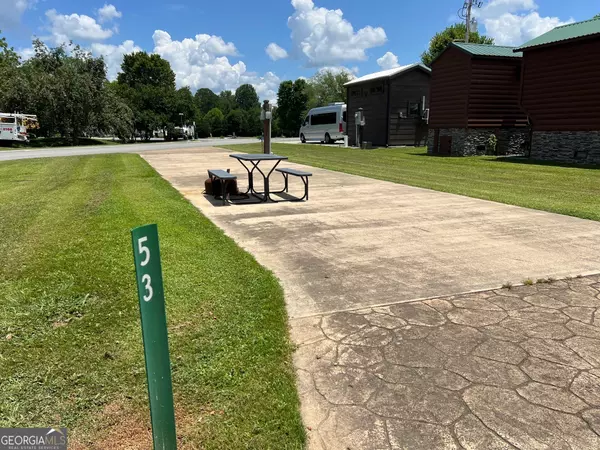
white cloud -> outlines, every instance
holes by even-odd
[[[38,0],[0,0],[0,28],[4,27],[9,28],[20,24],[21,18],[25,11],[33,7]]]
[[[271,100],[275,99],[280,80],[274,73],[268,72],[263,76],[248,71],[243,61],[232,64],[226,56],[237,56],[237,50],[233,42],[226,43],[220,36],[211,36],[204,34],[198,35],[193,39],[187,38],[180,41],[174,41],[166,31],[156,30],[153,35],[154,46],[154,52],[169,61],[175,74],[178,87],[188,86],[193,90],[205,87],[218,92],[222,90],[234,90],[242,84],[247,83],[252,84],[261,98]]]
[[[476,19],[485,27],[485,34],[494,38],[497,45],[520,45],[561,25],[574,22],[572,18],[564,22],[559,17],[542,17],[537,11],[539,7],[534,0],[492,0],[479,10],[475,10]]]
[[[116,9],[115,5],[110,4],[106,4],[98,10],[98,21],[101,23],[109,22],[122,17],[122,13]]]
[[[23,48],[18,50],[17,52],[22,61],[25,61],[35,56],[35,50],[31,47],[26,47],[28,48]]]
[[[400,66],[398,61],[398,57],[394,54],[393,53],[388,51],[388,52],[383,55],[382,57],[377,59],[377,64],[384,70],[392,69]]]
[[[49,31],[53,34],[50,38],[53,43],[58,45],[73,40],[101,41],[109,38],[114,34],[113,30],[105,29],[93,18],[86,15],[73,14],[67,15],[58,14],[54,8],[45,12],[49,22]]]
[[[284,59],[288,57],[288,55],[287,51],[275,43],[270,43],[266,48],[265,50],[268,56],[274,61],[276,61],[280,59]]]
[[[131,40],[127,40],[119,45],[113,45],[98,43],[91,43],[91,52],[96,56],[103,56],[107,66],[107,76],[110,81],[115,80],[120,70],[124,55],[141,51],[143,50]]]
[[[343,18],[343,13],[340,9],[332,10],[315,6],[312,0],[290,0],[295,11],[288,19],[288,26],[291,30],[291,36],[293,47],[292,56],[305,59],[308,66],[317,67],[329,64],[338,64],[348,61],[363,61],[367,59],[365,51],[371,48],[383,45],[388,40],[384,28],[367,26],[355,32],[352,24]]]

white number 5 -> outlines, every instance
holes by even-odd
[[[139,252],[140,254],[145,253],[145,259],[141,262],[141,266],[146,266],[148,263],[150,259],[150,252],[148,248],[142,244],[148,240],[147,236],[145,236],[139,239],[138,240],[138,244]]]
[[[144,295],[143,300],[147,302],[149,302],[152,298],[153,294],[153,290],[151,284],[151,279],[150,275],[146,274],[144,274],[142,278],[142,282],[145,283],[145,288],[147,292],[147,295]]]

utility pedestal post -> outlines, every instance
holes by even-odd
[[[266,154],[271,154],[271,125],[272,115],[271,106],[268,100],[264,100],[263,105],[261,112],[261,119],[263,122],[263,152]]]
[[[356,138],[356,145],[358,148],[362,148],[363,135],[364,127],[366,123],[365,119],[364,114],[363,108],[359,108],[355,115]]]

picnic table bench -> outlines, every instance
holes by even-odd
[[[290,175],[300,178],[304,184],[305,189],[304,196],[300,198],[295,197],[286,201],[301,201],[308,200],[309,190],[309,186],[308,177],[312,176],[312,173],[299,170],[291,168],[276,168],[276,171],[282,173],[284,180],[285,184],[283,190],[275,193],[280,193],[284,192],[288,193],[289,183],[288,179]],[[280,202],[272,199],[271,200],[275,202]]]
[[[216,185],[215,180],[220,180],[221,196],[224,206],[227,200],[226,198],[227,196],[227,183],[237,179],[237,176],[232,174],[225,170],[217,169],[208,169],[208,175],[211,181],[213,188],[213,194],[216,199],[217,195],[214,189]]]

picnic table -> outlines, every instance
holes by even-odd
[[[289,159],[287,158],[289,157],[271,154],[231,154],[230,157],[238,160],[246,170],[248,174],[248,188],[245,194],[252,195],[257,198],[262,202],[267,202],[270,200],[269,177],[277,167],[281,161]],[[253,175],[256,170],[263,177],[264,183],[264,192],[258,191],[254,188],[254,180]],[[268,168],[263,172],[259,164],[265,161],[276,162],[268,171]]]

